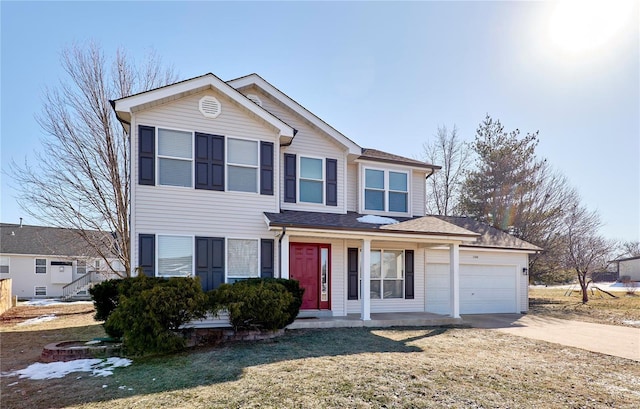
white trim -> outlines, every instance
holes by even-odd
[[[34,257],[34,274],[46,274],[49,272],[48,269],[48,263],[47,258],[40,257],[36,257],[35,259]],[[39,260],[44,260],[45,262],[44,266],[45,270],[45,272],[43,273],[38,273],[37,270],[38,267],[42,267],[42,265],[38,265],[37,262]]]
[[[135,95],[119,99],[114,101],[115,111],[121,118],[126,119],[132,115],[130,114],[138,109],[143,109],[147,104],[156,103],[161,103],[162,101],[210,89],[214,89],[226,96],[279,130],[280,136],[293,138],[295,129],[290,126],[251,101],[228,84],[211,73],[207,74],[170,85]]]
[[[408,217],[412,211],[412,197],[413,193],[412,188],[412,172],[404,168],[393,168],[366,166],[361,165],[361,175],[362,175],[359,192],[360,202],[359,209],[359,213],[365,213],[370,214]],[[379,171],[383,172],[383,189],[373,188],[368,188],[369,190],[382,191],[384,194],[384,210],[378,210],[366,209],[365,205],[366,175],[367,170]],[[405,212],[389,211],[389,196],[390,192],[403,193],[405,192],[390,189],[390,172],[406,174],[407,191],[406,204],[407,210]]]
[[[328,229],[305,229],[301,228],[287,227],[287,234],[292,234],[305,237],[319,237],[326,238],[349,239],[361,240],[367,237],[382,241],[409,241],[415,243],[428,243],[440,246],[469,241],[475,241],[476,237],[431,235],[421,234],[408,234],[389,232],[383,235],[377,232],[355,231],[344,230],[344,231]],[[274,227],[268,226],[268,230],[273,231],[281,231],[283,227],[277,226]]]
[[[286,106],[334,139],[338,143],[346,148],[349,154],[358,155],[362,155],[362,148],[338,131],[332,127],[298,103],[260,77],[256,74],[252,74],[247,76],[228,81],[227,84],[237,89],[252,85],[256,86]]]
[[[385,300],[405,300],[405,283],[406,279],[405,264],[405,248],[395,248],[391,247],[385,248],[379,247],[371,248],[370,252],[376,251],[380,251],[380,279],[375,279],[381,282],[380,292],[381,290],[381,297],[373,300],[377,302],[385,302]],[[388,298],[384,298],[384,281],[391,281],[395,279],[385,279],[383,270],[384,252],[386,251],[400,251],[402,254],[402,293],[401,297]],[[414,254],[414,264],[415,262],[415,252]],[[371,277],[370,281],[374,279]],[[397,278],[394,280],[397,281]]]
[[[460,318],[460,292],[459,288],[460,284],[460,257],[458,244],[451,244],[449,254],[450,259],[449,264],[450,281],[449,285],[450,295],[450,315],[454,318]]]

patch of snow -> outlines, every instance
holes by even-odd
[[[90,301],[74,301],[70,302],[66,301],[63,301],[59,299],[36,299],[20,302],[20,305],[27,306],[38,306],[63,305],[68,305],[89,304],[93,303]]]
[[[33,380],[53,379],[62,378],[70,373],[77,372],[89,372],[91,376],[99,376],[103,377],[113,375],[113,368],[124,367],[131,365],[132,361],[128,359],[116,357],[112,357],[107,359],[82,359],[65,362],[35,363],[21,370],[2,374],[2,376],[17,376],[21,379],[25,378]]]
[[[18,384],[18,381],[11,383],[7,385],[9,387],[14,386]]]
[[[385,217],[373,215],[366,215],[361,217],[357,218],[357,221],[362,223],[375,224],[385,225],[390,224],[395,224],[399,223],[398,221],[392,218]]]
[[[84,344],[86,345],[92,345],[99,344],[102,342],[99,340],[91,340],[93,341],[89,341]]]
[[[23,322],[17,324],[17,326],[23,326],[39,324],[39,323],[51,321],[58,318],[55,314],[48,314],[50,315],[45,315],[30,319],[27,320]]]
[[[623,323],[623,324],[636,326],[640,326],[640,321],[635,320],[625,320],[621,322]]]

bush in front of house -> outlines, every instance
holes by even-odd
[[[262,282],[274,282],[283,285],[293,297],[293,301],[289,306],[288,310],[289,314],[289,318],[286,323],[285,326],[293,322],[298,314],[302,304],[303,296],[305,289],[299,286],[299,281],[291,279],[275,278],[254,278],[243,281],[245,283],[251,285],[258,285]]]
[[[234,330],[255,330],[270,331],[283,328],[294,320],[299,310],[298,302],[288,287],[296,289],[296,284],[284,284],[275,279],[253,279],[240,281],[233,284],[223,284],[218,288],[209,292],[210,304],[210,310],[215,311],[226,310],[229,314],[229,320]]]
[[[94,319],[98,321],[106,321],[109,316],[118,305],[119,290],[119,286],[123,279],[110,279],[95,285],[88,290],[93,300],[95,311]]]
[[[105,329],[109,335],[114,337],[121,336],[125,350],[128,354],[165,353],[178,351],[185,347],[185,340],[180,331],[181,326],[193,320],[204,318],[207,310],[207,297],[201,288],[198,278],[178,278],[160,279],[141,276],[136,278],[124,279],[119,288],[118,306],[112,311],[105,323]]]

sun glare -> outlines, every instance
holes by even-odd
[[[601,1],[585,0],[581,1],[567,0],[557,4],[549,22],[549,36],[554,44],[565,51],[572,53],[580,53],[589,51],[604,45],[612,38],[626,25],[634,10],[634,0],[617,0]]]

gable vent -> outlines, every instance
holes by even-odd
[[[263,107],[262,106],[262,102],[258,96],[254,94],[247,94],[246,97],[259,106]]]
[[[199,102],[199,109],[202,114],[206,117],[212,118],[216,118],[221,112],[221,105],[219,101],[214,97],[210,96],[206,96],[201,98]]]

